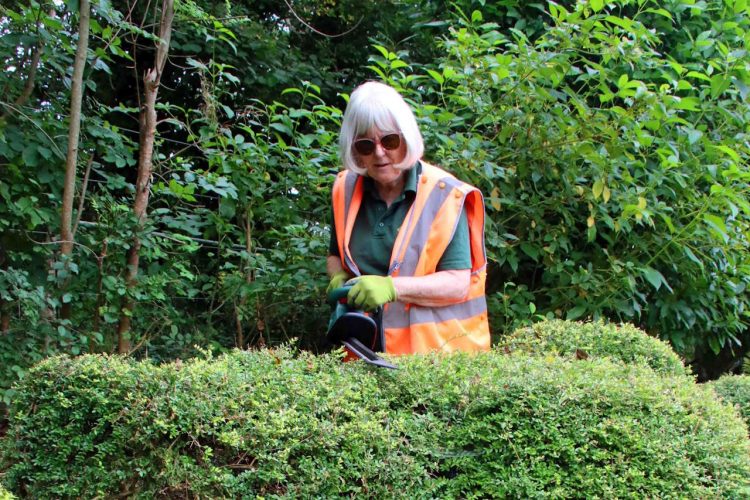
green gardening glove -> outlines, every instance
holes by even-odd
[[[326,295],[330,294],[331,291],[342,287],[346,281],[351,277],[346,271],[342,270],[335,273],[331,278],[328,286],[326,290]]]
[[[347,302],[357,308],[362,310],[371,311],[385,304],[396,300],[396,293],[392,278],[388,276],[365,275],[351,280],[345,284],[353,285],[347,296]]]

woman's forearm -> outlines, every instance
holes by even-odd
[[[470,282],[470,269],[462,270],[440,271],[426,276],[416,277],[398,277],[392,278],[398,301],[430,307],[436,307],[448,305],[464,299],[468,293]],[[344,269],[338,256],[328,255],[326,265],[329,277]]]
[[[328,255],[326,265],[328,276],[331,277],[338,272],[344,270],[343,266],[339,257],[332,255]]]
[[[469,291],[471,273],[469,269],[463,270],[440,271],[422,277],[398,277],[392,278],[398,301],[430,307],[438,307],[455,303],[465,298]]]

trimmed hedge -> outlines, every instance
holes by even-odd
[[[747,497],[750,493],[750,446],[745,425],[730,406],[721,403],[710,389],[696,385],[688,377],[657,374],[647,367],[612,363],[604,358],[571,362],[562,358],[500,354],[399,357],[397,371],[370,369],[362,363],[341,363],[336,355],[315,356],[283,350],[232,353],[221,357],[160,366],[113,357],[52,358],[36,366],[20,387],[1,461],[9,489],[25,497],[193,496],[216,497],[278,496],[459,497]]]
[[[4,489],[4,488],[1,483],[0,486],[0,500],[11,500],[14,498],[8,491]]]
[[[629,324],[606,324],[601,321],[586,323],[561,320],[551,320],[536,323],[531,326],[517,329],[510,335],[500,340],[496,347],[506,352],[520,352],[538,355],[546,355],[553,354],[576,359],[594,357],[606,357],[629,364],[633,363],[645,365],[660,373],[678,375],[691,375],[690,371],[683,363],[681,359],[667,343],[650,336],[643,331]]]
[[[713,388],[720,397],[729,403],[735,405],[745,422],[750,426],[750,375],[726,375],[716,380],[708,382],[707,385]]]

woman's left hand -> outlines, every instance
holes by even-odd
[[[359,309],[370,311],[389,302],[396,301],[396,292],[394,287],[392,278],[388,276],[365,275],[348,281],[346,285],[353,285],[347,296],[348,303]]]

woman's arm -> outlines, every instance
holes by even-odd
[[[329,277],[333,277],[337,272],[344,271],[344,269],[341,263],[341,259],[337,256],[333,255],[329,255],[327,258],[327,272]]]
[[[399,301],[406,303],[413,303],[421,306],[436,307],[448,305],[460,301],[468,294],[471,274],[469,269],[455,270],[439,271],[429,275],[420,277],[393,277],[393,284]],[[336,273],[344,270],[340,260],[338,256],[328,255],[327,260],[327,270],[329,277],[333,277]]]
[[[433,307],[445,306],[459,301],[465,298],[469,291],[471,273],[469,269],[463,270],[453,270],[439,271],[422,277],[394,277],[393,282],[399,302],[410,303],[422,306]]]

